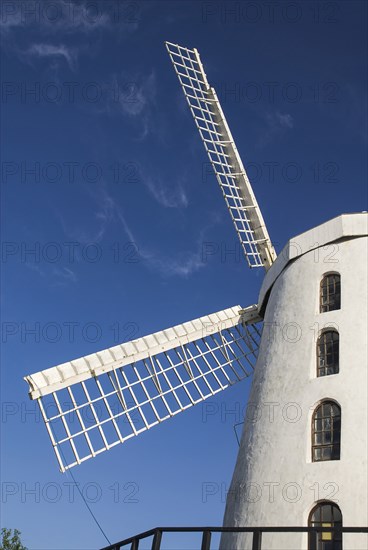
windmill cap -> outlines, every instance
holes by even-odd
[[[259,296],[259,311],[264,311],[270,291],[276,280],[290,262],[317,248],[342,239],[359,237],[368,235],[368,218],[367,211],[362,212],[342,214],[328,221],[290,239],[280,253],[266,275],[261,288]]]

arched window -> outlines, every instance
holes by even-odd
[[[330,273],[324,275],[320,287],[320,311],[321,313],[330,311],[340,309],[341,305],[341,294],[340,279],[340,275],[336,273]]]
[[[326,330],[319,336],[317,343],[317,377],[318,377],[339,373],[339,333],[335,330]]]
[[[310,514],[308,523],[310,527],[342,527],[342,516],[340,508],[334,503],[329,501],[325,501],[317,504],[313,509]],[[309,533],[309,550],[342,550],[342,532],[339,533],[331,531],[323,531],[325,532]]]
[[[326,400],[319,404],[313,413],[312,424],[312,461],[315,462],[319,461],[336,460],[340,459],[341,420],[341,410],[338,404],[332,401]]]

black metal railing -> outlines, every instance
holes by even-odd
[[[252,533],[252,548],[248,550],[262,550],[262,533],[313,533],[316,535],[321,532],[325,532],[338,534],[349,533],[368,533],[368,527],[158,527],[110,545],[101,550],[119,550],[126,546],[130,545],[129,550],[139,550],[139,544],[142,540],[153,537],[151,550],[160,550],[162,539],[164,533],[202,533],[202,540],[200,550],[211,550],[211,538],[213,533]]]

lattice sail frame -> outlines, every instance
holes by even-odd
[[[149,429],[163,421],[210,397],[250,375],[255,365],[261,334],[261,327],[256,305],[241,311],[240,305],[149,335],[25,377],[30,389],[30,398],[37,400],[62,473],[63,472]]]
[[[250,267],[263,267],[267,270],[276,258],[276,253],[269,237],[265,223],[234,141],[215,91],[209,84],[198,53],[197,49],[189,49],[169,42],[165,44],[203,142],[223,195],[242,247]]]

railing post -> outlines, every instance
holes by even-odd
[[[139,544],[139,540],[135,538],[134,538],[131,543],[131,545],[130,550],[138,550]]]
[[[155,532],[152,544],[152,550],[160,550],[161,547],[162,531],[158,529]]]
[[[314,529],[313,531],[308,533],[308,543],[310,550],[316,550],[317,546],[317,539],[318,531]]]
[[[201,550],[210,550],[211,536],[211,531],[207,530],[204,530],[203,532],[202,541]]]
[[[261,550],[262,531],[259,529],[254,529],[253,533],[252,550]]]

